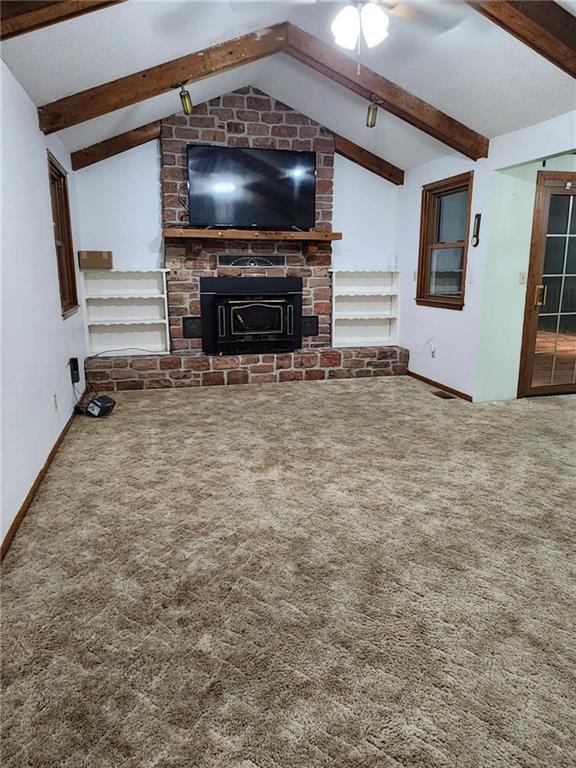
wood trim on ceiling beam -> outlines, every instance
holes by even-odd
[[[124,1],[126,0],[53,0],[44,2],[43,0],[29,0],[20,2],[20,0],[3,0],[0,5],[0,40],[5,40],[95,11]]]
[[[161,134],[161,121],[158,120],[123,133],[90,146],[76,151],[71,154],[72,169],[76,171],[150,141],[159,139]],[[403,184],[404,178],[404,171],[376,155],[339,135],[335,135],[335,151],[346,158],[368,170],[397,185]]]
[[[191,83],[260,59],[283,50],[285,38],[285,24],[279,24],[205,49],[63,98],[38,108],[40,128],[46,135],[153,97],[177,88],[183,83]],[[175,90],[175,104],[178,95]]]
[[[526,2],[491,0],[466,0],[471,7],[574,78],[576,78],[576,17],[557,3],[550,0],[530,0]]]
[[[85,148],[71,153],[72,170],[76,171],[140,145],[159,138],[161,133],[161,121],[158,120],[128,131]]]
[[[339,135],[335,135],[335,152],[375,174],[396,185],[402,185],[404,182],[404,171],[388,162],[382,158]]]
[[[374,96],[379,106],[424,132],[474,160],[488,156],[489,142],[487,138],[476,132],[390,81],[362,65],[358,69],[355,61],[321,40],[291,24],[286,23],[286,53],[301,61],[333,81],[356,93],[368,101]]]

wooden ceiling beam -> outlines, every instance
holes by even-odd
[[[125,0],[31,0],[24,1],[16,0],[4,0],[0,4],[0,40],[5,40],[95,11],[125,1]]]
[[[396,185],[402,185],[404,182],[404,171],[388,162],[380,157],[339,135],[335,135],[335,151],[342,156],[390,182]]]
[[[71,158],[72,168],[76,171],[150,141],[161,138],[161,121],[158,120],[136,128],[72,153]]]
[[[381,107],[438,140],[469,157],[476,159],[488,156],[488,139],[378,74],[361,65],[358,73],[356,62],[338,50],[289,23],[282,23],[110,82],[61,99],[39,108],[40,129],[49,134],[158,95],[176,88],[182,83],[190,83],[263,58],[282,51],[301,61],[330,79],[368,100],[374,98]]]
[[[550,0],[508,1],[493,0],[466,0],[470,6],[568,74],[576,79],[576,17],[557,3]]]
[[[83,149],[77,150],[71,154],[72,169],[76,171],[150,141],[159,139],[161,135],[161,121],[158,120],[123,133]],[[335,151],[353,162],[395,184],[399,185],[403,184],[404,176],[404,171],[385,160],[339,135],[335,135]]]
[[[356,62],[330,45],[297,27],[287,22],[286,27],[286,45],[285,52],[306,64],[330,79],[368,100],[374,97],[382,108],[463,154],[475,160],[487,156],[489,143],[488,139],[447,115],[426,102],[414,96],[399,86],[362,65],[358,68]]]
[[[46,135],[175,89],[181,84],[194,82],[215,74],[221,73],[268,56],[283,49],[285,37],[285,24],[279,24],[243,36],[144,70],[63,98],[39,108],[40,128]]]

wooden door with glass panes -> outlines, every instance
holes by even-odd
[[[532,235],[529,278],[528,279],[519,388],[518,395],[576,393],[576,173],[540,171],[538,176]]]

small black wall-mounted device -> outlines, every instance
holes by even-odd
[[[78,358],[72,356],[69,360],[71,379],[73,384],[78,383],[80,380],[79,363]]]
[[[476,214],[474,218],[473,231],[472,240],[471,238],[471,243],[473,247],[477,247],[480,241],[479,238],[480,234],[481,214]]]

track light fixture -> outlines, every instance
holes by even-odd
[[[193,112],[193,103],[190,95],[188,91],[184,88],[184,84],[181,84],[180,89],[180,98],[182,105],[183,110],[186,115],[190,116]]]
[[[368,107],[366,119],[366,127],[371,128],[375,128],[376,124],[378,112],[378,106],[375,98],[373,97]]]

